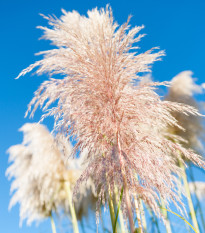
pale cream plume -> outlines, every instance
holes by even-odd
[[[23,220],[27,218],[27,224],[30,224],[34,221],[38,222],[51,215],[51,211],[56,211],[62,207],[65,211],[69,211],[67,196],[64,184],[68,181],[73,189],[76,181],[82,172],[81,161],[70,159],[68,161],[67,156],[71,155],[72,146],[67,140],[65,141],[63,136],[58,136],[58,140],[55,140],[53,136],[48,131],[45,126],[38,124],[30,124],[26,123],[20,130],[24,132],[24,139],[22,144],[10,147],[8,151],[10,154],[9,161],[13,162],[9,167],[6,173],[9,178],[14,178],[11,187],[11,192],[14,193],[10,202],[10,208],[19,202],[20,206],[20,224],[22,224]],[[79,195],[79,199],[75,201],[80,209],[84,211],[83,214],[87,214],[83,206],[82,198],[83,199],[89,198],[94,195],[89,186],[84,186],[84,190]]]
[[[192,194],[196,194],[197,196],[200,200],[200,201],[204,201],[205,199],[205,182],[195,181],[197,182],[189,182],[189,184],[190,190]]]
[[[170,86],[168,95],[166,97],[167,100],[173,101],[186,104],[195,107],[196,109],[203,110],[200,103],[197,102],[194,98],[194,94],[203,94],[203,84],[198,86],[195,82],[196,79],[192,77],[193,73],[192,71],[183,71],[177,75],[171,80],[171,84]],[[203,151],[203,146],[201,142],[204,138],[204,128],[203,123],[204,119],[200,116],[194,115],[185,115],[179,112],[174,112],[173,115],[177,120],[179,124],[185,129],[183,130],[175,126],[169,128],[169,131],[174,134],[178,135],[182,137],[187,141],[184,144],[184,146],[195,149],[197,151]]]

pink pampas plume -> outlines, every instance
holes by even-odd
[[[175,159],[181,159],[180,153],[200,166],[204,166],[204,163],[199,156],[192,151],[184,148],[179,144],[166,139],[161,132],[169,125],[180,127],[172,115],[172,111],[195,115],[199,114],[195,108],[182,104],[161,100],[154,90],[157,85],[167,85],[167,83],[157,83],[153,82],[140,84],[140,73],[150,71],[150,65],[155,61],[159,60],[164,55],[163,51],[153,52],[154,49],[138,54],[136,44],[144,35],[136,36],[143,27],[135,27],[130,29],[129,20],[121,26],[114,22],[111,9],[107,7],[106,9],[94,9],[88,12],[88,16],[82,16],[75,12],[67,12],[63,10],[63,14],[60,19],[44,16],[48,21],[50,27],[40,27],[44,32],[43,38],[51,41],[56,48],[39,53],[43,58],[22,71],[18,77],[26,74],[35,68],[38,75],[47,73],[51,76],[61,74],[61,78],[52,78],[41,85],[28,107],[28,112],[32,109],[32,116],[38,107],[42,107],[46,113],[41,117],[54,116],[55,120],[55,130],[63,132],[68,137],[74,137],[77,141],[73,154],[79,149],[88,151],[86,160],[87,166],[77,183],[76,190],[82,182],[92,176],[100,199],[104,203],[109,197],[109,192],[113,192],[116,185],[119,191],[124,187],[122,206],[129,219],[132,233],[134,232],[131,208],[133,197],[138,196],[144,200],[156,213],[161,214],[158,205],[158,195],[167,200],[171,200],[178,206],[176,201],[180,202],[175,185],[177,181],[175,174],[180,175],[180,169],[176,166]],[[54,103],[54,108],[50,105]],[[173,157],[168,156],[173,153]]]

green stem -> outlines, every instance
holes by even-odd
[[[115,215],[113,202],[110,194],[109,206],[110,214],[112,225],[113,233],[116,233],[117,232],[114,226],[115,224]]]
[[[119,211],[119,217],[121,229],[121,233],[125,233],[126,231],[124,223],[124,220],[121,208]]]
[[[182,176],[185,189],[188,201],[190,211],[192,220],[193,222],[194,227],[198,233],[200,233],[198,224],[197,220],[196,215],[193,204],[190,191],[189,187],[186,173],[184,164],[183,164],[181,160],[179,158],[179,165],[182,170]]]
[[[165,218],[165,222],[166,232],[168,233],[172,233],[171,226],[168,215],[167,211],[163,198],[161,198],[162,211]]]
[[[115,217],[114,230],[116,229],[117,222],[118,218],[118,214],[120,219],[121,232],[124,233],[125,233],[124,221],[122,213],[120,209],[121,201],[122,201],[123,191],[123,187],[121,190],[120,198],[118,204],[117,212]],[[116,202],[117,200],[117,189],[115,186],[115,190]]]
[[[115,224],[115,211],[113,202],[111,192],[110,187],[107,176],[107,172],[106,174],[106,179],[108,187],[109,199],[108,204],[109,202],[109,207],[110,215],[112,226],[113,233],[117,233],[117,231],[114,226]],[[104,157],[104,154],[103,155]]]
[[[56,229],[54,221],[52,214],[51,214],[50,218],[51,222],[52,233],[56,233]]]
[[[69,182],[65,182],[65,185],[68,197],[69,206],[71,214],[73,227],[73,232],[75,233],[79,233],[78,225],[75,211],[74,206],[72,202],[72,195]]]
[[[135,231],[134,223],[133,219],[131,203],[130,198],[129,191],[127,185],[126,171],[125,170],[123,159],[121,147],[119,135],[119,131],[117,134],[117,145],[119,153],[119,160],[122,173],[123,182],[123,186],[124,190],[125,200],[128,216],[129,223],[130,227],[131,233],[134,233]]]
[[[196,191],[197,188],[195,184],[194,173],[193,175],[192,165],[189,166],[190,177],[194,185],[196,200],[197,200],[197,204],[198,206],[201,219],[201,221],[203,226],[204,232],[205,230],[205,223],[202,209],[201,208],[201,204]]]

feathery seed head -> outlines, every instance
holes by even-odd
[[[65,167],[60,154],[53,137],[49,134],[48,130],[42,125],[36,124],[26,124],[19,130],[24,132],[24,139],[22,145],[17,145],[10,147],[8,151],[10,155],[9,160],[13,162],[7,170],[6,174],[7,174],[9,178],[16,178],[12,181],[11,192],[15,191],[10,203],[10,208],[18,202],[20,205],[20,224],[22,224],[23,220],[27,218],[27,224],[30,224],[34,221],[39,221],[44,218],[50,216],[52,210],[54,210],[60,205],[65,205],[65,197],[61,199],[63,191],[63,182],[66,172]]]
[[[194,98],[194,94],[201,94],[203,91],[203,85],[197,85],[192,77],[193,73],[192,71],[183,71],[176,76],[172,79],[168,94],[165,98],[170,101],[174,101],[179,103],[183,103],[194,107],[199,110],[202,110],[200,103],[196,102]],[[173,116],[175,117],[178,122],[178,124],[182,126],[184,130],[183,130],[176,126],[172,126],[168,128],[169,132],[180,136],[186,140],[186,143],[184,143],[184,146],[191,148],[197,151],[202,151],[203,147],[201,141],[204,137],[203,133],[204,131],[203,122],[203,118],[198,115],[185,115],[179,112],[173,112]]]
[[[185,98],[186,97],[190,98],[191,97],[196,93],[202,93],[203,89],[203,87],[204,86],[195,84],[194,79],[193,77],[192,79],[193,72],[191,71],[185,71],[181,72],[176,76],[172,79],[171,83],[170,92],[170,96],[175,95],[175,98],[182,96]]]
[[[197,182],[189,182],[190,191],[192,194],[196,194],[199,199],[201,200],[205,199],[205,182],[195,181]]]
[[[42,119],[50,115],[55,117],[55,129],[70,137],[76,138],[77,142],[73,153],[79,149],[88,151],[86,158],[87,166],[78,181],[76,186],[92,177],[103,203],[108,197],[109,191],[114,192],[116,185],[119,192],[126,182],[131,200],[138,194],[156,213],[160,212],[157,202],[159,193],[165,199],[170,199],[175,202],[180,200],[176,192],[175,184],[177,180],[173,173],[180,175],[180,170],[175,164],[175,160],[180,157],[179,152],[200,166],[204,166],[204,162],[193,152],[184,148],[179,144],[166,139],[161,131],[168,126],[180,127],[172,115],[173,111],[189,114],[197,115],[198,111],[193,107],[178,103],[161,100],[154,90],[159,85],[166,85],[167,83],[159,83],[151,82],[138,85],[140,78],[139,73],[150,71],[150,65],[164,55],[163,51],[153,53],[153,49],[139,55],[135,43],[139,41],[143,35],[136,36],[143,27],[135,27],[130,29],[129,20],[120,27],[114,22],[111,9],[107,7],[106,9],[88,11],[88,17],[81,16],[76,12],[69,12],[63,11],[63,15],[59,20],[51,17],[45,17],[49,22],[50,27],[40,27],[44,32],[43,38],[50,40],[57,48],[39,53],[44,56],[42,60],[36,62],[20,73],[18,77],[26,74],[35,68],[37,74],[47,73],[51,75],[62,74],[63,78],[53,78],[44,82],[36,92],[34,97],[29,106],[28,112],[33,106],[32,115],[38,107],[43,107],[43,111],[48,111],[42,117]],[[58,102],[56,107],[49,106],[57,100]],[[125,200],[123,195],[122,206]],[[171,152],[174,156],[170,157]]]
[[[70,183],[71,188],[73,188],[82,171],[79,161],[68,160],[64,158],[62,149],[70,154],[72,149],[70,143],[61,136],[58,135],[58,140],[56,141],[46,128],[45,126],[38,124],[26,124],[20,129],[24,134],[23,144],[10,147],[8,151],[10,155],[9,161],[13,162],[9,167],[6,173],[9,179],[14,178],[11,187],[11,192],[14,193],[10,202],[10,208],[19,202],[20,206],[20,224],[22,224],[23,220],[27,218],[27,224],[30,224],[34,221],[39,221],[49,216],[52,211],[56,210],[60,207],[67,211],[68,211],[67,194],[65,187],[65,181]],[[93,194],[91,187],[92,181],[90,181],[90,185],[84,186],[84,190],[79,195],[79,200],[73,200],[85,214],[84,205],[80,200],[90,198]]]

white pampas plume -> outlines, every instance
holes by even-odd
[[[180,97],[181,96],[190,98],[191,97],[195,94],[200,93],[200,94],[202,93],[204,84],[200,85],[197,85],[194,78],[192,78],[193,72],[188,70],[189,71],[185,71],[181,72],[177,75],[171,80],[170,95],[174,94],[175,95]]]
[[[205,182],[195,181],[197,182],[189,182],[189,185],[190,191],[192,194],[196,194],[199,199],[201,200],[205,200]]]
[[[194,94],[203,94],[203,84],[198,86],[195,82],[196,79],[192,77],[193,73],[192,71],[183,71],[177,75],[172,79],[168,94],[165,98],[168,100],[186,104],[194,107],[199,110],[203,110],[200,103],[194,99]],[[197,151],[203,151],[203,145],[201,142],[204,138],[204,131],[203,120],[204,120],[201,116],[195,115],[185,115],[178,112],[174,112],[173,115],[177,120],[179,125],[180,125],[185,129],[183,130],[175,126],[169,128],[169,131],[174,134],[178,135],[182,137],[187,141],[184,144],[184,146],[195,149]]]
[[[17,203],[20,203],[20,226],[25,218],[29,226],[34,221],[38,222],[51,215],[51,211],[57,211],[60,206],[63,210],[68,211],[68,206],[67,195],[64,183],[69,182],[71,187],[74,187],[75,183],[82,171],[80,161],[76,160],[69,160],[65,159],[65,152],[67,157],[71,154],[72,146],[67,140],[65,141],[63,136],[58,136],[58,140],[55,140],[53,136],[48,131],[45,126],[38,124],[30,124],[26,123],[20,130],[24,133],[24,139],[22,144],[10,147],[8,151],[10,155],[9,161],[13,162],[9,167],[6,172],[9,179],[14,178],[11,187],[11,192],[14,193],[10,202],[9,209]],[[88,198],[93,195],[89,186],[84,186],[83,194],[81,191],[78,199],[85,199],[88,194]],[[75,200],[78,204],[79,208],[84,209],[83,204],[81,200]],[[88,213],[84,210],[86,214]]]

